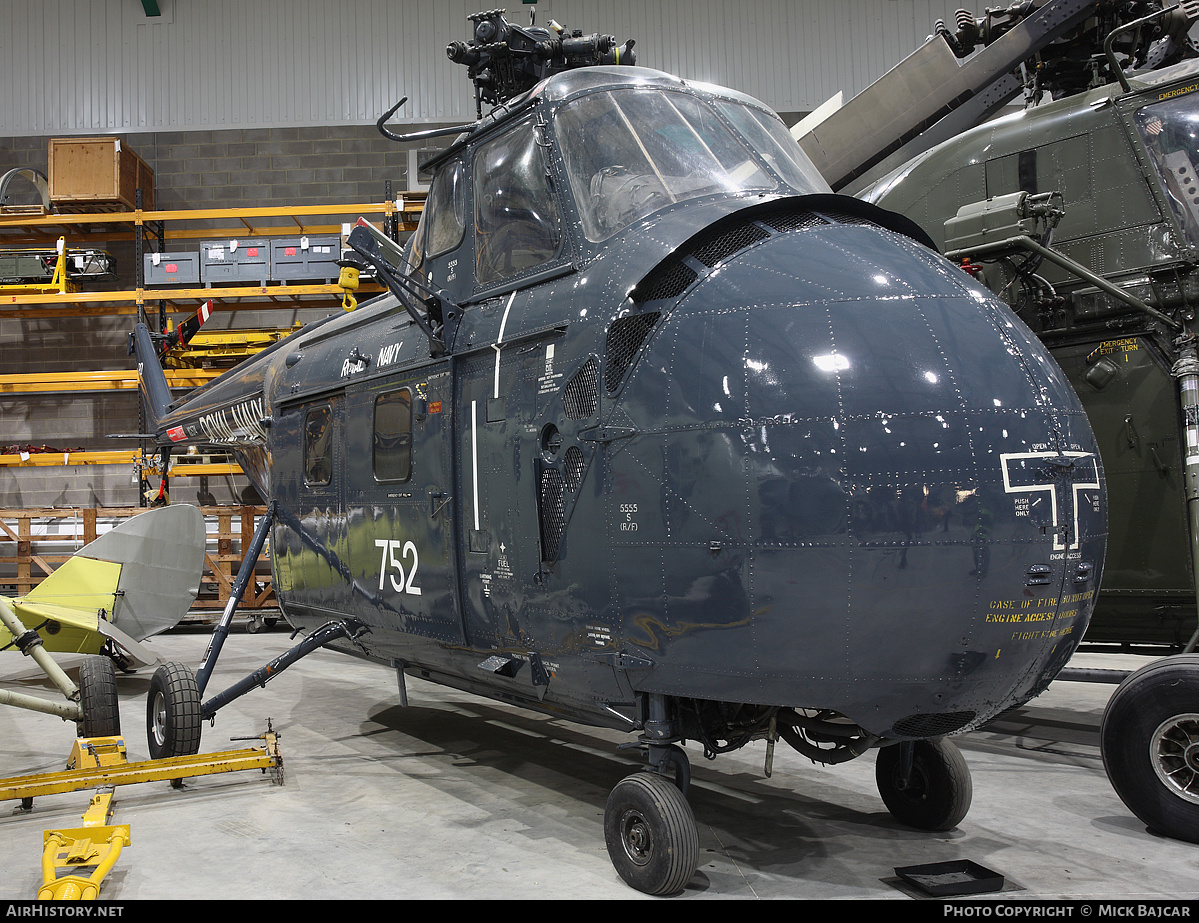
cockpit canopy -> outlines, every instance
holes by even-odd
[[[715,195],[828,193],[830,189],[776,115],[755,100],[721,88],[689,83],[653,71],[592,68],[556,76],[533,90],[524,105],[514,103],[511,114],[474,132],[441,157],[421,221],[409,247],[407,269],[428,276],[436,259],[455,251],[459,268],[473,249],[474,289],[486,289],[564,260],[572,244],[585,252],[658,211],[681,202]]]
[[[1135,123],[1176,217],[1181,222],[1189,244],[1199,248],[1199,178],[1196,173],[1196,166],[1199,161],[1199,106],[1194,95],[1186,94],[1144,106],[1136,112]]]
[[[601,242],[666,205],[710,194],[778,190],[781,185],[814,192],[825,186],[777,117],[763,109],[719,96],[706,100],[686,92],[628,87],[591,93],[567,102],[557,110],[554,124],[563,161],[584,234],[590,242]]]

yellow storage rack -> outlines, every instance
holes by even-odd
[[[166,241],[210,238],[232,233],[241,237],[265,237],[300,234],[340,234],[342,223],[329,223],[334,217],[354,221],[359,217],[394,224],[403,232],[414,231],[425,201],[422,193],[406,193],[398,199],[374,203],[219,209],[111,212],[88,214],[0,214],[0,247],[40,246],[63,239],[68,247],[99,239],[144,241],[148,232]],[[111,291],[0,294],[0,317],[51,317],[125,314],[141,316],[146,304],[164,304],[183,311],[211,298],[217,308],[289,306],[319,306],[339,303],[343,292],[337,284],[307,285],[238,285],[215,288],[140,288]],[[173,225],[218,221],[227,227],[169,227]],[[382,291],[377,284],[364,283],[359,291],[365,294]],[[263,220],[281,218],[290,223]]]
[[[52,245],[77,246],[96,240],[145,242],[148,232],[163,242],[217,237],[231,233],[241,237],[339,234],[343,223],[362,217],[408,232],[414,231],[423,209],[425,194],[407,192],[394,200],[370,203],[217,209],[145,210],[87,213],[42,214],[39,210],[0,211],[0,248]],[[189,319],[199,304],[210,299],[217,310],[323,307],[341,309],[345,289],[337,284],[252,284],[215,287],[138,288],[106,291],[0,292],[0,317],[28,319],[123,315],[145,317],[146,305],[156,305],[162,325]],[[134,370],[0,374],[0,394],[35,394],[137,390],[137,378]],[[153,464],[136,451],[58,452],[0,455],[0,467],[138,463],[148,471]],[[194,388],[218,375],[222,369],[167,368],[168,382],[172,388]],[[240,473],[236,464],[177,464],[171,473],[178,476]],[[227,352],[253,352],[252,340],[260,349],[276,338],[272,332],[253,331],[254,336]],[[363,281],[355,293],[368,296],[383,290],[378,284]],[[209,225],[199,228],[186,226],[198,223]],[[227,331],[225,341],[238,333]]]

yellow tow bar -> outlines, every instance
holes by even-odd
[[[122,737],[76,739],[66,772],[0,779],[0,800],[20,799],[26,808],[31,806],[33,797],[99,787],[82,817],[82,827],[45,831],[42,861],[43,883],[37,895],[40,900],[97,900],[101,883],[131,840],[130,825],[111,825],[112,803],[116,785],[168,780],[256,768],[271,773],[276,784],[282,784],[282,760],[278,746],[278,735],[269,730],[258,738],[264,745],[245,749],[128,763]],[[90,875],[73,874],[91,868]]]

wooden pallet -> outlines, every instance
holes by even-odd
[[[133,211],[132,207],[120,201],[97,201],[93,200],[84,202],[56,200],[51,203],[55,213],[76,215],[81,214],[103,214],[126,213]]]

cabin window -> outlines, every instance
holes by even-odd
[[[375,400],[373,431],[373,467],[375,478],[379,481],[406,481],[411,477],[412,421],[412,396],[409,388],[379,395]]]
[[[592,93],[565,104],[555,117],[555,128],[586,237],[593,242],[602,241],[650,214],[672,204],[705,195],[776,189],[779,181],[767,173],[749,147],[709,105],[691,94],[632,88]],[[809,182],[800,191],[816,191]],[[760,141],[764,131],[760,125],[756,133]]]
[[[424,242],[426,238],[429,210],[423,209],[416,229],[405,246],[402,270],[406,275],[415,276],[420,269],[424,261]]]
[[[434,257],[455,248],[462,241],[465,225],[465,194],[462,162],[455,162],[441,168],[434,179],[426,201],[424,214],[428,214],[428,235],[425,247],[427,256]]]
[[[331,482],[333,467],[332,413],[329,406],[310,409],[305,416],[304,439],[304,452],[305,479],[308,485],[326,485]]]
[[[1192,246],[1199,246],[1199,174],[1196,169],[1199,164],[1199,113],[1192,95],[1186,95],[1149,105],[1137,111],[1135,118],[1136,127],[1149,153],[1171,208],[1180,221]]]
[[[558,205],[549,185],[547,167],[541,149],[541,133],[527,121],[479,149],[474,158],[473,176],[476,242],[476,279],[479,284],[490,284],[509,278],[549,261],[557,254],[562,236]]]
[[[721,99],[715,105],[743,136],[758,155],[787,183],[800,193],[825,193],[832,192],[827,182],[796,142],[777,115],[755,107]]]

